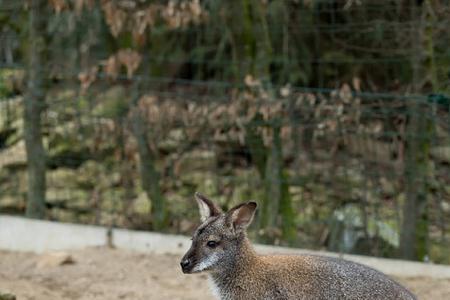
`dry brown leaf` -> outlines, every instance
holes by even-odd
[[[53,8],[57,14],[58,14],[67,7],[66,1],[64,0],[49,0],[50,3]]]
[[[121,33],[124,28],[125,22],[126,22],[127,14],[126,12],[118,8],[112,1],[108,1],[104,0],[103,2],[102,0],[102,9],[104,10],[105,16],[106,21],[110,29],[112,34],[116,37]]]
[[[78,78],[81,84],[81,90],[82,94],[84,94],[91,84],[95,81],[98,72],[98,68],[99,67],[95,66],[86,71],[79,73]]]
[[[120,63],[125,66],[127,70],[127,74],[128,78],[131,78],[139,66],[142,60],[142,56],[137,52],[133,50],[129,49],[121,49],[117,54],[117,58]]]
[[[161,9],[161,15],[164,20],[169,27],[174,29],[182,27],[185,27],[191,23],[195,23],[197,24],[203,20],[206,16],[206,12],[202,8],[198,0],[186,1],[175,1],[171,0],[165,7]]]
[[[203,12],[202,8],[201,8],[199,0],[195,0],[189,3],[189,8],[194,18],[200,18],[202,16]]]
[[[104,70],[108,77],[113,78],[111,79],[116,79],[119,73],[120,69],[120,64],[117,59],[116,55],[111,55],[104,63]]]
[[[137,11],[134,15],[134,24],[135,22],[134,30],[140,34],[144,34],[146,29],[152,27],[155,23],[156,16],[158,11],[159,7],[154,5],[144,10]]]
[[[89,7],[87,8],[91,9],[93,8],[95,4],[95,0],[74,0],[75,2],[74,7],[75,5],[75,11],[77,15],[80,15],[84,7]]]

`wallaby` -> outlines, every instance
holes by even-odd
[[[191,247],[181,260],[182,271],[187,274],[208,271],[213,289],[218,299],[227,300],[275,299],[279,300],[302,299],[416,299],[414,295],[399,284],[385,275],[366,266],[341,259],[310,255],[259,255],[254,251],[246,233],[246,229],[252,221],[257,206],[256,202],[249,202],[238,205],[225,213],[209,199],[196,192],[195,197],[198,202],[202,223],[194,233]]]

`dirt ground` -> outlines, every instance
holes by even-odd
[[[16,295],[18,300],[61,300],[65,299],[102,300],[127,299],[139,300],[180,299],[193,299],[200,300],[213,299],[209,290],[206,275],[185,275],[180,271],[179,264],[180,257],[172,255],[160,255],[144,254],[128,251],[103,248],[90,248],[90,249],[66,252],[73,257],[75,263],[56,266],[46,263],[42,256],[32,254],[0,251],[0,293],[10,292]],[[417,294],[420,299],[450,299],[450,279],[440,280],[426,278],[397,279]]]

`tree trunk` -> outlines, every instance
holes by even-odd
[[[159,172],[155,169],[155,158],[149,146],[147,134],[147,128],[144,116],[139,109],[138,103],[140,96],[140,83],[138,82],[135,86],[135,93],[133,101],[133,108],[132,121],[133,133],[137,142],[140,161],[140,175],[143,188],[151,202],[152,219],[153,229],[160,230],[164,228],[166,224],[167,214],[166,203],[161,191],[159,182],[160,176]]]
[[[433,132],[433,126],[429,116],[429,110],[426,104],[420,102],[420,100],[411,99],[410,103],[408,104],[409,122],[406,135],[407,145],[405,152],[405,168],[404,172],[406,193],[406,197],[402,212],[403,219],[401,228],[400,245],[400,257],[412,260],[423,260],[428,252],[428,220],[427,197],[427,177],[428,161],[431,139]],[[424,51],[422,43],[425,39],[423,37],[423,24],[419,24],[416,29],[412,33],[411,37],[412,51],[412,67],[413,71],[412,90],[415,93],[420,92],[422,78],[424,71],[421,58]],[[421,11],[416,8],[411,10],[411,20],[421,20]]]
[[[281,131],[281,119],[274,119],[271,128],[273,132],[273,139],[271,147],[266,150],[269,154],[266,162],[265,179],[265,196],[262,203],[260,220],[259,221],[259,227],[264,234],[259,238],[264,242],[272,242],[277,238],[282,238],[282,240],[290,244],[294,242],[296,237],[295,222],[295,214],[292,207],[289,191],[289,185],[287,181],[287,177],[283,169],[282,144],[280,133]],[[281,226],[281,233],[276,231]]]
[[[282,194],[281,188],[282,180],[282,165],[281,152],[280,129],[278,124],[272,124],[273,137],[272,144],[268,150],[269,154],[266,164],[265,177],[265,197],[261,209],[260,228],[266,232],[266,237],[262,237],[268,242],[272,241],[275,237],[276,233],[275,231],[278,227],[278,222],[280,205]]]
[[[48,16],[48,1],[44,0],[32,0],[30,5],[29,22],[29,42],[27,84],[27,91],[24,100],[24,131],[27,159],[28,186],[27,199],[26,216],[33,218],[45,218],[46,168],[46,156],[42,140],[41,117],[45,107],[45,102],[46,60],[46,20]]]
[[[428,228],[427,199],[427,180],[428,158],[429,154],[431,129],[430,122],[425,109],[420,109],[420,104],[415,104],[416,109],[411,111],[411,119],[408,132],[405,167],[406,198],[403,208],[403,219],[400,244],[400,253],[402,258],[414,260],[423,260],[427,253]]]
[[[264,144],[263,138],[258,130],[258,128],[264,121],[261,113],[257,113],[251,121],[246,125],[245,130],[245,142],[249,149],[252,161],[256,168],[258,172],[261,179],[265,178],[266,165],[268,154],[267,148]]]

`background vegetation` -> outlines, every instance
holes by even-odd
[[[245,200],[258,200],[260,207],[252,235],[261,242],[381,256],[449,263],[450,177],[450,99],[450,6],[448,1],[282,0],[172,0],[168,1],[90,0],[44,0],[0,1],[0,212],[47,219],[189,234],[197,223],[196,207],[192,198],[194,191],[200,191],[214,199],[225,209]]]

